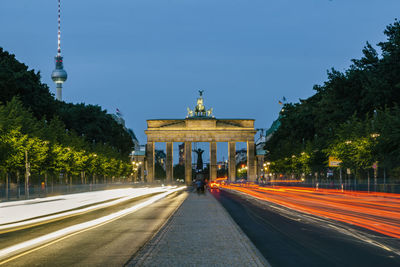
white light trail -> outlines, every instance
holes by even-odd
[[[30,219],[19,222],[0,225],[0,231],[13,228],[21,227],[27,225],[39,223],[45,221],[53,220],[59,218],[85,212],[118,204],[125,201],[142,196],[157,193],[164,192],[171,188],[169,187],[157,187],[155,188],[137,188],[123,191],[119,192],[108,192],[106,191],[102,192],[101,196],[106,198],[111,199],[115,197],[122,197],[120,198],[109,202],[91,206],[86,208],[77,209],[60,213],[54,215],[50,215],[42,217],[35,219]],[[47,212],[50,214],[51,213],[59,212],[61,210],[53,210],[61,205],[65,211],[67,209],[75,209],[78,202],[81,206],[86,201],[88,196],[82,194],[73,198],[74,202],[72,203],[66,203],[66,201],[49,208]],[[22,212],[28,209],[33,209],[39,212],[41,216],[47,210],[43,207],[36,209],[32,205],[28,205],[28,206],[18,212]],[[100,194],[96,194],[87,200],[91,202],[95,201],[100,202],[104,201],[105,199],[98,196]],[[45,206],[50,206],[55,203],[49,202],[45,202]],[[40,215],[33,213],[32,216],[37,217]],[[39,204],[33,204],[36,202],[32,202],[33,205],[38,205]],[[13,207],[11,205],[11,212]],[[68,195],[73,197],[73,195]]]
[[[134,212],[151,204],[163,198],[172,193],[185,189],[187,187],[179,187],[177,188],[168,190],[168,191],[152,197],[149,199],[141,203],[120,211],[97,219],[82,223],[62,229],[46,235],[23,242],[0,250],[0,260],[10,257],[14,255],[35,247],[75,233],[93,228],[114,220]],[[2,265],[6,261],[0,262],[0,263]]]

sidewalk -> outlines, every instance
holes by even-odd
[[[151,241],[150,240],[126,266],[270,266],[267,262],[216,199],[208,192],[204,195],[200,195],[191,192],[182,205]]]

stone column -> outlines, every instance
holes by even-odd
[[[166,181],[169,185],[172,181],[173,179],[173,142],[166,142]]]
[[[184,155],[185,159],[185,182],[187,186],[191,186],[192,184],[192,143],[190,142],[185,142],[185,148],[184,146],[185,151]]]
[[[264,160],[264,155],[258,155],[256,156],[257,160],[257,177],[260,178],[262,173]],[[260,179],[259,182],[261,182]]]
[[[146,146],[146,150],[147,166],[147,182],[149,183],[153,183],[154,181],[154,175],[155,171],[154,166],[154,150],[155,152],[154,142],[148,142]]]
[[[144,182],[144,176],[145,164],[144,159],[140,161],[141,165],[140,164],[141,176],[141,182]]]
[[[236,178],[236,157],[235,159],[236,153],[236,142],[228,142],[228,174],[230,182],[235,182]]]
[[[247,179],[252,182],[256,181],[256,173],[255,154],[255,148],[254,141],[247,141],[247,168],[248,166],[247,173]]]
[[[217,143],[215,142],[210,142],[210,180],[212,181],[216,179],[217,177]]]

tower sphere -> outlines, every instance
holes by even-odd
[[[58,83],[62,83],[66,81],[67,79],[67,72],[63,69],[56,69],[58,68],[54,69],[51,75],[53,82]]]
[[[55,58],[55,68],[52,73],[51,76],[52,80],[56,83],[57,91],[56,96],[57,100],[62,101],[62,85],[67,79],[67,73],[63,68],[63,59],[61,55],[57,55]]]

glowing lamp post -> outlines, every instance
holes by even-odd
[[[132,162],[132,168],[134,176],[134,182],[136,182],[138,177],[138,172],[139,168],[142,163],[141,162],[133,161]]]

